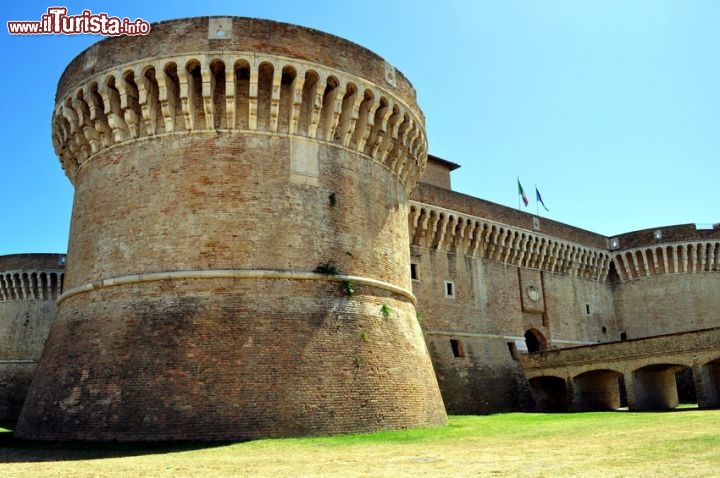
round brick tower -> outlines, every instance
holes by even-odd
[[[51,326],[56,317],[56,300],[60,294],[63,282],[65,254],[16,254],[0,256],[0,419],[17,420]]]
[[[225,439],[341,433],[446,424],[446,415],[414,307],[409,267],[407,194],[415,185],[426,163],[424,120],[410,83],[392,66],[365,48],[328,34],[288,24],[236,17],[202,17],[157,23],[148,36],[106,38],[71,61],[59,83],[53,120],[53,144],[75,189],[65,288],[48,342],[17,427],[17,436],[37,439],[126,440]]]

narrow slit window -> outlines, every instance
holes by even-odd
[[[507,345],[512,359],[516,361],[519,360],[518,351],[516,344],[513,342],[507,342]]]
[[[463,346],[459,339],[451,339],[450,342],[451,347],[453,352],[453,356],[456,358],[463,358],[465,355]]]
[[[410,264],[411,274],[411,279],[416,280],[418,280],[418,265],[414,263],[412,263]]]
[[[455,298],[455,292],[454,283],[450,281],[445,281],[445,297],[448,298]]]
[[[589,304],[585,304],[585,309],[586,315],[590,315],[591,314],[590,310],[590,306]]]

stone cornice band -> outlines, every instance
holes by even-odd
[[[387,282],[365,277],[339,274],[331,275],[313,272],[299,271],[260,270],[216,269],[207,270],[169,271],[121,276],[84,284],[65,291],[57,300],[58,304],[71,297],[79,294],[103,288],[149,282],[168,280],[215,279],[244,279],[295,280],[312,280],[316,281],[341,282],[351,281],[356,285],[368,286],[384,290],[402,296],[416,304],[416,299],[412,292]]]

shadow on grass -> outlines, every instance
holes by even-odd
[[[216,442],[185,441],[169,442],[134,442],[122,443],[114,442],[100,443],[76,441],[66,442],[51,442],[19,439],[14,436],[12,430],[14,423],[10,422],[0,422],[0,427],[8,429],[8,431],[0,431],[0,463],[23,463],[90,460],[148,455],[158,455],[227,446],[238,441]]]

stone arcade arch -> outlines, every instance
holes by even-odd
[[[678,406],[679,402],[675,374],[687,366],[675,364],[653,364],[638,369],[632,372],[632,379],[634,395],[634,406],[630,407],[636,410],[665,410],[672,409]]]
[[[618,408],[626,402],[630,410],[668,410],[677,407],[680,402],[692,403],[696,401],[699,408],[720,408],[720,327],[601,344],[550,350],[533,354],[524,354],[519,356],[525,375],[533,386],[533,391],[544,390],[548,387],[547,382],[536,380],[545,377],[564,377],[568,391],[569,409],[577,411]],[[544,395],[537,392],[539,410],[548,409],[546,396],[552,396],[545,390]]]
[[[540,376],[529,379],[529,382],[533,397],[535,401],[537,410],[541,412],[565,412],[569,411],[567,387],[565,379],[555,376]]]
[[[576,411],[591,411],[614,410],[620,408],[621,404],[618,379],[622,378],[622,373],[612,370],[603,369],[599,370],[594,370],[579,374],[573,378],[573,394],[574,392],[573,404]]]
[[[694,372],[696,375],[695,379],[696,383],[702,384],[702,387],[697,387],[698,395],[698,404],[703,408],[720,408],[720,357],[698,368]]]

